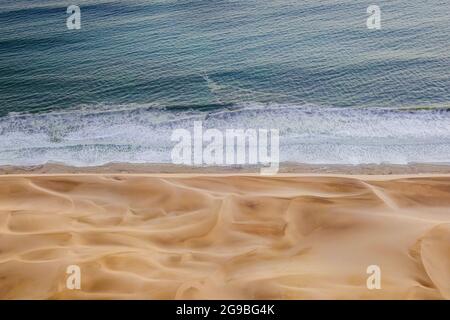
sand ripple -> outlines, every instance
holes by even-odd
[[[136,298],[143,299],[354,299],[450,299],[450,177],[372,177],[288,176],[284,177],[220,176],[61,175],[57,176],[0,176],[0,299]],[[368,290],[366,286],[366,267],[377,264],[382,270],[382,290]],[[81,290],[66,289],[66,267],[73,264],[80,265],[82,273]]]

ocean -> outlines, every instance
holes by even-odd
[[[108,1],[0,0],[0,165],[33,165],[56,162],[79,166],[99,165],[111,162],[154,163],[171,163],[170,152],[174,144],[170,139],[172,130],[179,128],[192,129],[194,121],[202,121],[205,127],[223,130],[227,128],[274,128],[280,131],[280,160],[312,164],[421,163],[448,163],[450,159],[450,7],[449,1],[376,1],[208,0]],[[367,7],[376,3],[381,9],[381,30],[371,30],[366,27]],[[81,8],[81,30],[68,30],[66,9],[73,3]]]

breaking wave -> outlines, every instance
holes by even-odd
[[[51,162],[59,162],[76,166],[91,166],[114,162],[147,163],[171,163],[170,153],[174,144],[170,139],[173,130],[179,128],[192,130],[194,121],[202,121],[204,128],[229,129],[278,129],[280,133],[280,160],[313,164],[357,164],[380,163],[405,164],[413,162],[422,163],[448,163],[450,158],[450,112],[447,108],[413,109],[361,108],[340,108],[306,105],[246,103],[226,106],[163,108],[151,104],[145,105],[87,106],[64,111],[35,114],[10,114],[0,119],[0,165],[36,165]]]

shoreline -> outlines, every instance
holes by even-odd
[[[113,163],[97,166],[84,166],[80,167],[67,165],[60,163],[48,163],[43,165],[23,166],[18,166],[6,165],[0,166],[0,176],[17,175],[63,174],[209,174],[228,174],[237,175],[244,174],[259,175],[260,166],[208,166],[198,167],[168,164],[145,164],[123,163]],[[414,163],[402,165],[392,164],[364,164],[354,165],[326,164],[321,165],[286,162],[280,164],[280,168],[278,172],[275,176],[282,174],[303,174],[336,175],[411,175],[450,174],[450,164],[432,164]]]

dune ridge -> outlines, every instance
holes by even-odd
[[[72,175],[30,175],[0,176],[0,299],[450,299],[450,176],[346,176],[294,175],[263,177],[255,175],[181,175],[76,174]],[[81,269],[81,290],[66,289],[66,267],[77,264]],[[369,290],[366,286],[368,265],[378,265],[381,269],[381,290]]]

